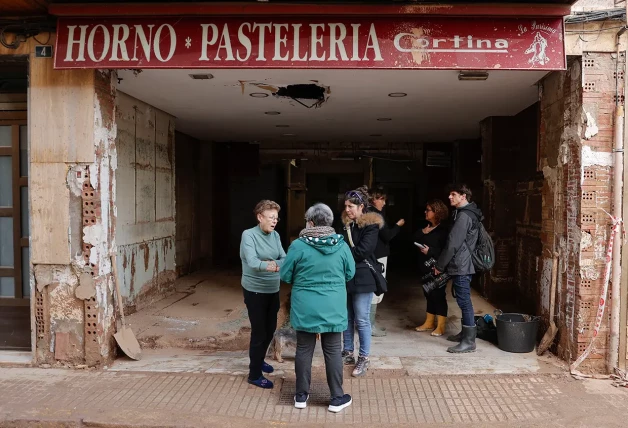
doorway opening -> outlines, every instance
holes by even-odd
[[[166,231],[176,243],[175,256],[158,266],[173,265],[180,278],[170,287],[165,299],[141,302],[139,273],[131,264],[153,266],[141,258],[130,258],[123,280],[123,293],[135,314],[129,316],[145,346],[157,348],[191,348],[209,351],[247,349],[248,319],[241,297],[239,248],[241,232],[255,225],[252,209],[260,199],[276,200],[282,207],[278,229],[286,250],[304,226],[304,211],[316,201],[328,204],[339,218],[345,192],[364,184],[385,186],[390,200],[384,215],[391,224],[402,218],[407,222],[392,244],[388,268],[391,290],[378,312],[390,336],[374,340],[374,355],[412,356],[418,341],[438,348],[441,339],[418,336],[413,327],[423,322],[425,303],[418,279],[413,233],[424,225],[425,202],[436,197],[446,202],[450,182],[466,182],[474,192],[473,200],[484,210],[487,228],[496,236],[501,278],[491,283],[477,276],[474,297],[479,314],[491,313],[494,307],[483,298],[500,307],[534,314],[535,309],[523,305],[516,286],[501,294],[492,292],[503,278],[516,283],[516,249],[522,228],[534,258],[536,226],[502,214],[511,207],[495,204],[494,195],[484,181],[486,176],[500,177],[498,197],[517,199],[517,184],[543,178],[537,169],[538,83],[548,72],[495,70],[483,81],[458,80],[458,71],[360,70],[212,70],[206,79],[192,78],[199,70],[119,71],[118,115],[136,114],[134,121],[118,126],[121,136],[132,124],[136,136],[144,132],[147,138],[133,138],[130,156],[144,151],[143,144],[150,144],[150,120],[140,119],[143,110],[157,119],[165,114],[175,125],[175,195],[165,192],[170,181],[159,181],[159,165],[152,166],[158,173],[145,175],[155,184],[143,183],[139,174],[119,175],[117,188],[128,193],[117,201],[139,201],[147,188],[157,200],[170,197],[175,207],[175,228]],[[277,95],[278,88],[313,84],[324,89],[320,105],[308,109],[303,100]],[[520,166],[492,165],[490,157],[500,152],[516,153]],[[457,305],[452,301],[449,332],[458,328]],[[119,153],[119,165],[134,163]],[[119,209],[118,228],[128,220],[119,216],[125,207]],[[282,298],[287,302],[289,287],[282,287]],[[125,141],[118,141],[119,150],[126,153]],[[136,180],[133,186],[119,180]],[[153,215],[157,228],[161,220]],[[283,307],[283,321],[289,311]],[[159,160],[159,142],[155,144]]]

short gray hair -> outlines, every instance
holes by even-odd
[[[333,213],[330,207],[325,204],[321,203],[317,203],[312,206],[306,211],[305,216],[305,220],[309,222],[311,221],[315,226],[332,226],[334,218]]]

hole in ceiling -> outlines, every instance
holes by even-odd
[[[252,85],[259,89],[265,90],[271,93],[274,97],[288,99],[292,100],[307,108],[319,108],[327,99],[331,92],[329,87],[316,83],[277,85],[267,83],[239,81],[243,88],[245,84]],[[262,92],[254,92],[249,95],[253,97],[261,97]]]

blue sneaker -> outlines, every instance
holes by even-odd
[[[263,376],[262,375],[259,379],[255,380],[247,379],[248,383],[259,387],[265,389],[272,389],[274,386],[273,382],[267,379]]]
[[[309,394],[305,393],[297,393],[294,398],[295,406],[295,408],[300,409],[305,409],[307,406],[307,402],[309,398]]]
[[[332,412],[337,413],[341,411],[352,404],[352,398],[350,394],[345,394],[341,397],[337,397],[332,399],[328,408],[329,411]]]
[[[274,370],[273,366],[270,365],[264,361],[262,364],[262,372],[267,373],[273,373],[274,371]]]

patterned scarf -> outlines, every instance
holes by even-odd
[[[300,232],[299,237],[304,237],[319,238],[337,234],[332,227],[326,226],[320,226],[318,227],[313,227],[304,229]]]

